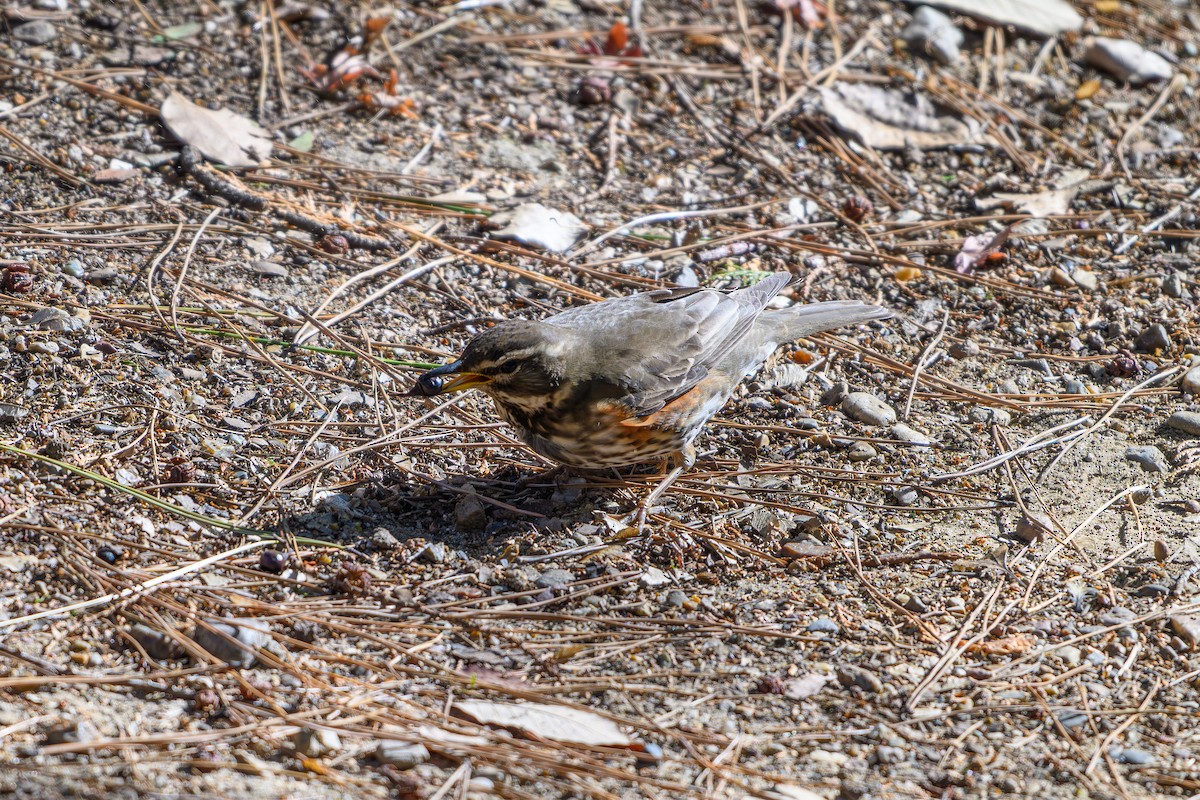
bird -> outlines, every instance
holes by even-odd
[[[830,301],[768,309],[769,302],[792,281],[792,274],[779,271],[749,286],[728,292],[701,287],[662,289],[617,297],[569,309],[540,320],[510,319],[479,333],[467,343],[458,359],[420,374],[408,395],[428,398],[477,388],[492,399],[499,416],[519,432],[521,440],[539,455],[568,468],[595,470],[656,463],[663,467],[663,478],[637,508],[632,524],[642,531],[649,510],[696,460],[695,440],[744,379],[756,373],[780,345],[815,333],[893,316],[887,308],[859,301]]]

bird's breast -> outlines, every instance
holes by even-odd
[[[602,469],[654,462],[674,457],[690,442],[698,431],[682,431],[673,427],[645,424],[631,418],[629,410],[618,401],[606,399],[579,399],[565,396],[532,412],[494,396],[498,413],[521,432],[524,442],[542,456],[571,467],[586,469]]]

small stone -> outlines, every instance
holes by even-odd
[[[401,770],[409,770],[429,760],[430,754],[427,748],[423,744],[417,743],[412,744],[399,741],[386,740],[378,742],[375,752],[375,759],[381,763],[389,765]]]
[[[100,739],[100,733],[89,720],[82,719],[71,724],[55,728],[47,732],[44,741],[45,745],[90,743]]]
[[[975,342],[971,340],[964,340],[966,341],[956,342],[948,348],[948,353],[954,358],[960,360],[973,357],[978,355],[980,351],[979,345]]]
[[[1200,396],[1200,366],[1195,366],[1188,370],[1183,377],[1181,384],[1181,390],[1183,393],[1190,394],[1194,396]]]
[[[892,492],[892,496],[897,505],[904,506],[913,506],[919,501],[920,495],[917,489],[911,486],[903,486],[895,488]]]
[[[1065,393],[1075,395],[1081,395],[1088,394],[1086,386],[1084,383],[1076,379],[1067,379],[1065,382],[1064,389]]]
[[[542,573],[540,577],[535,580],[535,586],[539,588],[548,589],[561,589],[573,583],[575,579],[574,575],[569,571],[562,569],[549,569]]]
[[[1141,466],[1144,471],[1165,474],[1170,471],[1170,467],[1163,452],[1156,446],[1132,446],[1126,449],[1125,458]]]
[[[850,417],[865,424],[876,426],[891,426],[897,421],[897,415],[894,409],[885,402],[866,392],[852,392],[841,401],[841,410]]]
[[[1200,646],[1200,617],[1184,615],[1174,615],[1169,617],[1170,624],[1175,633],[1193,650]]]
[[[289,273],[288,269],[282,265],[268,260],[256,260],[247,264],[248,269],[254,273],[263,277],[270,278],[284,278],[288,277]]]
[[[891,437],[897,440],[915,445],[928,447],[933,444],[932,439],[927,435],[914,429],[903,423],[897,423],[891,427]]]
[[[928,6],[920,6],[913,13],[913,20],[903,31],[901,36],[907,44],[910,52],[927,56],[943,64],[949,65],[958,61],[960,54],[959,49],[963,41],[963,34],[948,16]]]
[[[1065,645],[1054,650],[1067,666],[1077,666],[1082,660],[1083,654],[1081,649],[1073,645]]]
[[[978,406],[970,411],[969,415],[969,419],[974,422],[981,424],[989,424],[1003,427],[1011,424],[1012,418],[1010,412],[1004,409],[982,406]]]
[[[1108,754],[1118,763],[1128,764],[1138,766],[1146,766],[1154,763],[1155,759],[1153,755],[1146,751],[1135,748],[1129,748],[1111,747]]]
[[[1042,540],[1046,533],[1054,530],[1054,525],[1050,517],[1041,511],[1031,510],[1018,521],[1015,530],[1015,536],[1026,543],[1031,543]]]
[[[668,584],[671,580],[664,571],[654,566],[650,566],[639,576],[638,580],[639,584],[646,588],[656,588]]]
[[[57,30],[53,24],[44,20],[35,20],[13,27],[11,31],[12,38],[29,44],[44,45],[54,41],[57,36]]]
[[[217,659],[235,668],[250,668],[257,662],[257,651],[272,642],[268,624],[263,620],[249,618],[245,619],[207,619],[207,626],[197,625],[192,637],[194,642]],[[230,637],[235,640],[231,643],[226,637]]]
[[[51,340],[38,340],[29,344],[28,348],[29,352],[46,355],[54,355],[60,352],[60,348],[59,344]]]
[[[444,543],[440,542],[432,542],[425,545],[418,553],[416,558],[426,563],[437,564],[444,563],[447,559],[448,549]]]
[[[1079,288],[1089,292],[1094,291],[1098,288],[1099,280],[1095,272],[1083,269],[1076,269],[1072,274],[1072,280]]]
[[[1091,37],[1086,42],[1087,48],[1084,59],[1090,64],[1104,70],[1120,81],[1136,84],[1169,80],[1173,74],[1173,69],[1170,63],[1155,53],[1130,40],[1101,37]]]
[[[1190,292],[1179,273],[1171,273],[1164,278],[1162,285],[1162,292],[1171,298],[1182,299],[1190,298]]]
[[[883,684],[880,678],[872,672],[864,668],[853,665],[843,665],[836,668],[836,676],[840,685],[846,688],[857,687],[869,693],[877,694],[883,691]]]
[[[878,454],[875,448],[867,442],[857,442],[850,447],[847,453],[848,459],[852,462],[864,462],[875,458]]]
[[[1140,352],[1154,353],[1160,350],[1167,350],[1171,348],[1172,341],[1165,327],[1156,323],[1143,330],[1134,340],[1134,349]]]
[[[683,591],[676,589],[668,592],[665,602],[666,606],[680,608],[687,602],[687,596]]]
[[[456,527],[463,532],[480,532],[486,528],[488,520],[487,514],[483,504],[473,491],[461,496],[455,506],[454,518]]]
[[[902,595],[896,599],[900,605],[906,609],[914,613],[921,614],[928,612],[929,608],[928,604],[920,597],[916,595]]]
[[[293,740],[294,749],[296,753],[312,758],[318,758],[337,751],[341,748],[341,742],[336,732],[326,729],[311,729],[305,728],[296,733]]]
[[[151,659],[164,660],[177,658],[183,655],[183,648],[175,639],[164,633],[145,625],[139,623],[132,626],[129,633]]]
[[[811,633],[827,633],[836,634],[840,631],[837,624],[827,617],[822,617],[810,623],[807,627],[807,631]]]
[[[1050,279],[1053,284],[1060,287],[1076,287],[1075,282],[1069,273],[1060,268],[1055,268],[1051,270]]]
[[[1171,428],[1193,436],[1200,436],[1200,413],[1188,411],[1179,411],[1172,414],[1167,421],[1167,426]]]
[[[390,551],[399,547],[401,543],[393,533],[385,527],[378,527],[372,534],[370,540],[371,548],[376,551]]]
[[[829,406],[837,405],[843,401],[850,392],[850,388],[848,383],[843,381],[835,383],[823,392],[818,400],[822,405]]]

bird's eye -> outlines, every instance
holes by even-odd
[[[520,362],[514,360],[510,360],[497,365],[493,370],[498,374],[511,374],[516,372],[520,366]]]

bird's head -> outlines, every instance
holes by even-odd
[[[428,371],[420,376],[409,395],[430,397],[475,388],[481,389],[499,401],[520,406],[536,405],[538,399],[551,394],[562,381],[567,365],[563,355],[566,330],[540,322],[511,319],[481,333],[469,342],[458,360]]]

